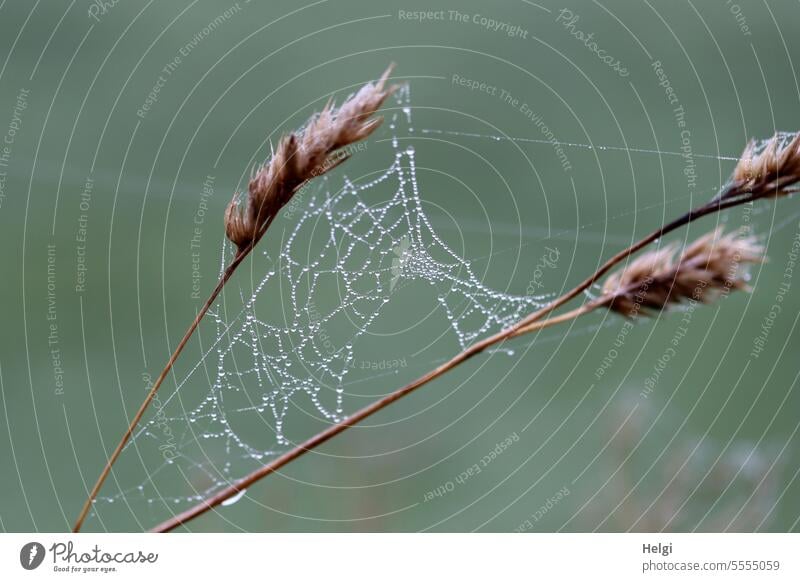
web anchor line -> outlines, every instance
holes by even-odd
[[[687,155],[681,152],[665,151],[655,149],[633,148],[618,146],[596,145],[519,137],[502,136],[469,132],[423,128],[421,134],[431,134],[488,139],[495,141],[505,141],[553,145],[601,151],[612,151],[653,154],[684,157]],[[691,153],[691,157],[730,161],[738,161],[741,156],[735,156]]]

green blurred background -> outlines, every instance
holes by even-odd
[[[797,129],[800,89],[793,60],[799,55],[800,9],[796,3],[659,1],[483,2],[244,2],[7,2],[0,3],[0,131],[8,140],[0,212],[4,272],[0,370],[2,374],[0,529],[66,531],[129,418],[202,302],[191,296],[194,282],[206,296],[219,272],[223,208],[280,133],[297,127],[332,95],[340,100],[395,61],[395,79],[410,83],[413,129],[398,128],[398,136],[415,147],[422,204],[441,240],[466,260],[488,288],[523,296],[536,280],[538,293],[555,293],[581,280],[606,256],[711,196],[726,179],[747,139]],[[732,230],[750,224],[766,245],[771,260],[753,271],[753,295],[736,294],[693,312],[684,338],[680,312],[638,323],[619,345],[623,320],[603,313],[514,342],[512,355],[498,351],[476,359],[249,489],[240,501],[190,523],[191,531],[454,531],[797,530],[800,517],[797,306],[800,281],[785,276],[800,223],[798,200],[781,200],[703,220],[669,238],[684,242],[722,223]],[[389,307],[354,347],[356,362],[405,361],[396,371],[354,372],[344,394],[347,413],[428,370],[460,349],[431,284],[411,280],[393,292]],[[166,466],[146,436],[126,451],[85,529],[138,532],[189,506],[182,498],[199,486],[177,464]],[[367,180],[392,162],[389,127],[383,127],[354,159],[332,174],[326,187]],[[266,253],[249,260],[224,300],[233,305],[257,283],[294,224],[292,216],[280,218],[262,244]],[[207,372],[190,375],[167,414],[177,419],[209,392]],[[254,467],[213,446],[204,448],[183,431],[183,444],[239,477]],[[190,374],[215,334],[207,324],[176,366],[178,380]],[[318,426],[301,400],[289,432],[292,439],[307,437]],[[274,440],[264,419],[247,417],[239,428],[266,447]],[[262,312],[279,318],[285,296],[261,296]],[[196,271],[190,243],[204,201]],[[770,315],[782,282],[790,283],[779,314]],[[536,270],[549,248],[559,251],[555,266]],[[438,10],[438,19],[412,20],[408,12]],[[693,154],[692,175],[680,150],[688,144]],[[370,193],[372,204],[393,192],[387,187]],[[766,337],[765,350],[753,356],[754,340]],[[162,398],[175,392],[175,376],[164,385]],[[658,375],[653,392],[642,396],[645,382]],[[658,363],[680,335],[666,366]],[[482,18],[505,24],[494,31]]]

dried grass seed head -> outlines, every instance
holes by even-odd
[[[604,302],[607,307],[626,316],[634,316],[641,312],[645,314],[687,301],[709,302],[731,290],[747,290],[748,264],[758,263],[763,260],[763,249],[755,237],[738,235],[734,233],[723,235],[723,229],[719,228],[695,240],[678,255],[676,243],[646,254],[630,263],[627,267],[609,277],[603,287]]]
[[[246,203],[242,204],[238,193],[234,195],[225,212],[226,235],[241,251],[257,239],[264,227],[291,198],[305,182],[330,171],[348,158],[342,149],[369,136],[382,123],[382,118],[372,116],[398,86],[387,86],[388,77],[393,69],[391,64],[377,82],[367,84],[349,98],[337,109],[332,100],[317,114],[310,119],[301,131],[284,136],[269,160],[257,171],[249,182]]]
[[[800,181],[800,132],[792,134],[776,134],[760,148],[755,141],[750,141],[741,156],[732,176],[732,187],[724,197],[731,197],[744,192],[751,192],[760,197],[778,197],[790,193],[788,187]]]

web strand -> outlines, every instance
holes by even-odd
[[[567,142],[519,137],[515,137],[469,132],[423,128],[421,134],[444,135],[485,139],[496,141],[506,141],[568,147],[601,151],[612,151],[648,154],[652,155],[685,157],[687,155],[682,152],[666,151],[655,149],[635,148]],[[692,153],[692,157],[728,161],[739,161],[739,156],[704,154]]]

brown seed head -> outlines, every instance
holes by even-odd
[[[722,229],[718,228],[698,239],[677,256],[677,245],[671,244],[659,250],[648,253],[630,263],[625,269],[610,276],[603,286],[603,295],[600,300],[611,309],[629,317],[635,316],[640,312],[659,311],[671,304],[677,304],[688,301],[708,302],[732,290],[747,290],[747,265],[763,261],[763,249],[754,237],[742,237],[732,233],[723,236]]]
[[[731,187],[722,198],[729,198],[745,192],[753,193],[758,197],[778,197],[790,193],[789,187],[800,182],[800,133],[790,134],[777,134],[767,141],[766,145],[759,151],[754,140],[748,143],[733,173]]]
[[[283,137],[272,156],[254,175],[249,184],[246,205],[243,209],[238,194],[234,195],[225,212],[226,235],[241,251],[259,237],[262,229],[292,197],[305,182],[328,172],[346,160],[349,156],[341,149],[369,136],[382,123],[382,118],[371,117],[398,86],[385,86],[393,67],[391,64],[377,82],[367,84],[343,103],[338,109],[330,100],[320,113],[313,116],[302,130]]]
[[[252,228],[248,228],[244,217],[240,209],[240,195],[237,191],[227,206],[224,215],[224,219],[226,234],[229,240],[238,246],[236,248],[243,248],[250,242],[252,235]]]

